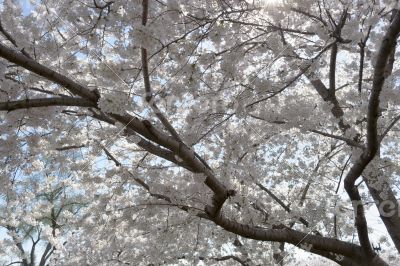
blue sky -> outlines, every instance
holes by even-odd
[[[31,1],[29,0],[19,0],[21,5],[23,9],[23,15],[27,16],[27,14],[28,16],[33,8],[32,4],[31,6]]]

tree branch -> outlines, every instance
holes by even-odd
[[[236,261],[242,265],[244,266],[248,266],[249,264],[248,265],[247,261],[243,260],[236,256],[232,255],[230,255],[221,257],[216,257],[210,258],[216,261],[223,261],[232,259],[232,260]]]
[[[141,54],[142,70],[144,81],[145,95],[145,99],[161,122],[171,135],[178,141],[183,143],[179,135],[174,128],[167,118],[163,115],[161,111],[156,104],[153,95],[151,87],[150,80],[148,64],[147,51],[145,48],[141,47]],[[146,26],[148,14],[148,0],[142,0],[142,26]]]
[[[368,29],[366,37],[362,40],[361,40],[359,44],[358,44],[360,48],[360,57],[359,70],[359,74],[358,89],[359,93],[360,93],[362,89],[363,73],[364,67],[365,49],[366,44],[369,38],[372,27],[371,25]]]
[[[55,149],[55,150],[60,151],[70,150],[73,149],[77,149],[85,147],[85,145],[81,144],[83,145],[74,145],[64,146],[56,148]]]
[[[287,205],[281,200],[271,191],[260,183],[259,182],[255,182],[257,186],[267,193],[270,197],[274,199],[283,209],[289,213],[291,212],[291,210],[289,206]],[[299,217],[299,221],[307,227],[309,226],[309,222],[304,219],[305,218]]]
[[[379,139],[379,141],[380,143],[383,139],[390,131],[400,119],[400,115],[398,115],[398,116],[394,118],[394,119],[388,126],[381,135]]]
[[[355,224],[357,229],[359,240],[365,255],[369,258],[377,257],[375,253],[372,249],[369,239],[365,215],[361,197],[355,183],[356,179],[360,176],[365,168],[375,156],[379,147],[379,140],[377,130],[377,123],[379,112],[379,99],[385,79],[385,73],[389,57],[393,49],[395,49],[397,37],[400,31],[400,14],[397,12],[383,39],[383,40],[377,55],[377,61],[374,68],[373,84],[371,94],[368,105],[367,122],[367,147],[349,171],[344,181],[344,187],[352,202],[355,215]],[[397,249],[400,250],[400,241],[394,241]],[[399,236],[396,237],[400,240]]]
[[[331,252],[345,256],[361,264],[366,262],[363,257],[363,254],[360,246],[335,239],[314,235],[304,233],[289,228],[279,229],[266,229],[242,224],[226,218],[220,214],[212,219],[215,223],[223,228],[227,231],[231,232],[246,238],[263,241],[285,242],[297,246],[301,243],[307,244],[311,244],[313,248],[319,251],[320,255],[323,255],[323,252]],[[386,265],[383,261],[382,265]]]
[[[95,92],[90,90],[82,85],[61,74],[50,69],[14,50],[9,48],[4,45],[0,43],[0,57],[5,59],[37,74],[47,79],[65,87],[67,89],[72,93],[95,103],[97,103],[99,96]]]
[[[343,141],[349,145],[357,148],[364,149],[365,149],[364,145],[356,141],[349,139],[345,137],[340,136],[327,133],[317,130],[309,130],[312,132],[324,136],[336,139]]]
[[[18,46],[15,40],[10,33],[7,32],[4,28],[1,22],[1,19],[0,22],[0,31],[6,38],[8,40],[17,48],[18,48]],[[22,54],[29,58],[33,58],[23,49],[25,48],[22,48],[21,51]]]
[[[13,101],[4,102],[0,103],[0,111],[12,111],[20,109],[24,109],[38,107],[61,106],[70,106],[91,107],[95,107],[94,103],[85,99],[81,98],[69,97],[60,97],[58,98],[45,98],[29,99]]]

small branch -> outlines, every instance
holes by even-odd
[[[42,89],[34,87],[29,87],[26,89],[31,90],[47,94],[49,94],[62,97],[69,97],[68,95],[59,93],[55,93],[51,91],[46,90],[42,88]]]
[[[192,172],[199,172],[187,164],[188,163],[178,161],[176,158],[176,153],[157,145],[153,144],[153,142],[147,140],[139,136],[136,131],[127,126],[125,129],[125,133],[128,135],[133,135],[140,139],[136,144],[141,148],[152,154],[171,162],[188,170]],[[92,117],[112,125],[116,125],[116,121],[102,112],[98,112],[98,110],[90,108],[89,110],[92,112]],[[130,123],[124,122],[124,123],[128,125]]]
[[[0,21],[0,31],[6,38],[8,40],[17,48],[19,48],[15,40],[4,28],[1,22],[1,19]],[[23,49],[25,48],[22,48],[21,51],[22,54],[29,58],[33,58]]]
[[[216,261],[225,261],[231,259],[238,262],[239,263],[244,266],[248,266],[249,264],[248,265],[247,261],[243,260],[236,256],[232,255],[228,255],[228,256],[219,257],[219,258],[216,257],[210,258]]]
[[[363,75],[364,65],[365,51],[365,47],[367,42],[369,38],[372,27],[371,25],[368,29],[366,37],[358,44],[360,48],[360,57],[359,70],[359,74],[358,89],[359,93],[361,93],[362,87]]]
[[[309,64],[308,64],[304,67],[300,68],[300,70],[298,74],[289,81],[281,88],[277,90],[270,95],[253,102],[246,105],[245,108],[250,108],[255,105],[267,100],[277,95],[282,92],[293,84],[305,74],[311,81],[311,82],[324,99],[324,101],[326,97],[321,95],[326,94],[328,93],[326,86],[322,84],[325,91],[322,91],[318,90],[320,87],[315,86],[313,82],[315,81],[310,77],[313,75],[307,74],[307,72],[310,68],[311,67],[313,62],[319,58],[322,55],[329,49],[330,49],[335,42],[332,42],[324,47],[317,55],[310,60]]]
[[[289,213],[291,212],[291,210],[289,206],[287,205],[277,197],[274,193],[264,186],[258,182],[255,182],[257,186],[267,193],[270,197],[274,199],[277,203]],[[309,226],[309,222],[304,219],[305,218],[299,217],[299,221],[307,227]]]
[[[8,264],[4,265],[6,266],[9,266],[14,264],[18,264],[23,265],[23,261],[15,261],[17,262],[12,262]]]
[[[101,142],[97,141],[96,141],[98,144],[103,150],[106,154],[108,158],[114,162],[117,167],[123,166],[122,165],[109,151]]]
[[[362,149],[365,149],[365,146],[356,141],[349,139],[345,137],[340,136],[327,133],[317,130],[310,130],[311,132],[335,139],[337,139],[346,142],[348,145]]]
[[[235,113],[231,113],[233,114],[230,114],[224,119],[214,125],[201,136],[196,140],[194,144],[198,143],[211,132],[216,128],[223,124],[225,122],[229,120]]]
[[[168,206],[174,206],[179,208],[184,211],[188,212],[191,207],[184,205],[177,204],[173,204],[171,199],[167,196],[160,194],[151,192],[150,187],[146,182],[138,177],[135,176],[131,171],[127,170],[127,171],[131,177],[132,177],[135,182],[149,193],[149,195],[157,199],[163,200],[167,202],[168,202]],[[118,167],[122,166],[122,164],[116,157],[112,155],[110,151],[109,151],[100,143],[99,143],[109,158],[112,158],[112,160],[115,164]],[[206,218],[208,216],[204,213],[199,213],[199,217]]]
[[[335,193],[337,195],[341,184],[345,169],[346,169],[349,163],[352,156],[350,155],[346,162],[341,171],[341,175],[340,175],[338,183],[336,188]],[[336,239],[338,235],[337,232],[337,213],[335,213],[334,216],[334,235]],[[335,200],[335,209],[336,207],[337,202]]]
[[[382,141],[384,138],[390,131],[400,119],[400,115],[396,117],[389,125],[381,135],[379,139],[380,139],[379,142],[383,142]]]
[[[60,151],[70,150],[73,149],[77,149],[85,147],[85,145],[83,144],[79,145],[76,145],[64,146],[56,148],[55,149],[55,150]]]
[[[290,10],[296,13],[298,13],[310,18],[311,18],[320,22],[326,27],[328,26],[326,22],[319,17],[309,13],[306,11],[302,10],[298,8],[291,8]]]
[[[352,156],[350,155],[346,161],[344,166],[343,167],[341,171],[341,175],[340,175],[339,179],[335,192],[335,194],[337,194],[340,188],[340,186],[344,173],[344,172],[348,165]]]
[[[140,137],[134,132],[133,133],[131,129],[127,129],[126,131],[128,135],[134,135],[140,138],[140,141],[136,143],[137,145],[145,150],[150,153],[164,159],[184,168],[192,172],[197,173],[198,171],[188,165],[187,163],[178,161],[176,158],[175,153],[163,148],[159,146],[154,145],[153,143],[144,139]]]
[[[141,53],[142,69],[144,81],[145,93],[145,99],[161,122],[171,135],[178,141],[183,143],[181,139],[176,131],[172,125],[168,120],[162,113],[156,104],[154,100],[150,82],[149,69],[148,65],[147,50],[146,48],[141,47]],[[146,26],[148,14],[148,0],[142,0],[142,7],[143,8],[142,15],[142,26]]]

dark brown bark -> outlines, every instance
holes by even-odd
[[[0,103],[0,111],[12,111],[20,109],[24,109],[38,107],[61,106],[70,106],[89,107],[93,107],[96,105],[92,102],[82,98],[68,97],[60,97],[58,98],[45,98],[27,99],[23,100],[11,101]]]

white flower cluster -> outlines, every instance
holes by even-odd
[[[101,110],[106,113],[110,113],[123,115],[125,112],[127,108],[128,102],[128,98],[126,94],[122,93],[112,93],[114,94],[110,94],[102,96],[98,101],[98,105]]]
[[[168,17],[172,20],[178,21],[179,20],[180,10],[181,12],[181,7],[178,1],[176,0],[168,0],[167,3],[168,13]]]
[[[150,49],[152,42],[154,42],[152,35],[151,29],[149,27],[142,25],[135,25],[132,34],[133,39],[136,44],[136,46],[148,49]]]
[[[203,173],[197,173],[193,175],[195,176],[194,177],[196,181],[201,181],[199,182],[204,183],[206,181],[207,177],[207,175]]]
[[[236,54],[232,54],[232,53],[225,57],[221,64],[221,69],[228,77],[233,78],[235,77],[235,75],[237,68],[236,63],[237,65],[237,60],[238,58]]]
[[[142,139],[139,135],[135,134],[133,134],[128,137],[127,138],[128,141],[133,143],[137,143],[136,144],[140,142]]]

